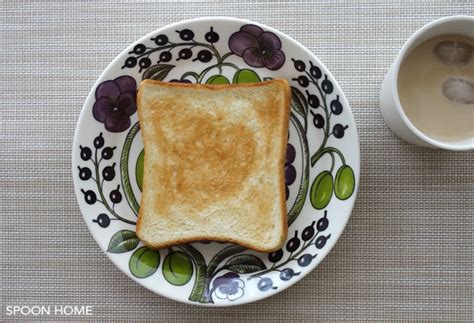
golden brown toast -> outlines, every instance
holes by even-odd
[[[142,196],[137,227],[137,235],[148,247],[159,248],[201,240],[212,240],[233,242],[254,250],[267,252],[279,249],[286,239],[287,233],[284,163],[286,151],[291,93],[287,80],[274,80],[260,83],[231,85],[210,85],[171,83],[150,80],[146,80],[141,83],[138,93],[138,115],[145,152]]]

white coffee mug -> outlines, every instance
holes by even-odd
[[[469,138],[464,140],[447,142],[434,139],[429,137],[416,128],[409,119],[405,113],[401,105],[398,93],[398,78],[400,67],[406,56],[418,45],[427,39],[446,34],[459,34],[474,37],[474,16],[453,16],[436,20],[425,25],[411,36],[403,46],[394,62],[391,66],[383,82],[380,95],[380,104],[383,117],[386,123],[394,133],[407,142],[418,145],[435,148],[439,148],[451,150],[465,150],[474,149],[474,138]]]

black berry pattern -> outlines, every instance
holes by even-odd
[[[81,158],[83,161],[87,161],[91,158],[92,154],[92,152],[90,148],[88,147],[79,146],[81,151],[80,154]]]
[[[115,147],[105,147],[102,151],[102,153],[101,154],[103,159],[108,160],[112,158],[113,156],[113,151],[117,148]]]
[[[344,126],[341,124],[335,124],[332,132],[335,138],[341,139],[344,135],[345,130],[349,127],[348,126]]]
[[[172,59],[172,55],[171,52],[167,51],[166,52],[162,52],[159,56],[159,62],[168,62]]]
[[[219,33],[215,30],[213,26],[210,26],[209,30],[204,33],[202,43],[191,29],[175,30],[180,41],[176,42],[172,42],[168,36],[164,34],[158,35],[150,39],[156,47],[148,47],[144,44],[136,44],[128,54],[130,55],[125,60],[122,69],[139,67],[139,72],[145,71],[143,77],[148,78],[163,80],[172,68],[174,68],[174,65],[162,65],[171,62],[174,57],[177,61],[190,59],[204,63],[208,63],[215,57],[219,66],[224,64],[224,59],[232,54],[230,53],[223,58],[214,46],[220,39]],[[197,83],[203,80],[203,76],[193,72],[189,72],[184,74],[178,81],[184,83],[192,82],[186,77],[190,76],[194,78]],[[164,71],[161,74],[156,72],[160,70]]]
[[[316,239],[315,244],[316,248],[318,249],[322,249],[325,245],[327,241],[330,237],[330,233],[328,236],[321,236]]]
[[[110,166],[108,166],[103,169],[102,174],[104,180],[108,181],[112,181],[115,177],[115,172],[114,168],[116,163],[114,163]]]
[[[97,197],[94,191],[90,190],[84,191],[82,188],[81,191],[84,195],[84,199],[87,204],[93,204],[97,201]]]
[[[212,58],[212,53],[208,50],[202,50],[198,52],[197,56],[193,61],[199,60],[200,61],[204,63],[205,63],[209,62]]]
[[[111,220],[107,214],[103,213],[102,213],[97,216],[97,219],[91,220],[96,223],[100,226],[100,227],[105,228],[109,226],[111,221]]]
[[[103,137],[103,133],[101,132],[94,140],[94,147],[97,149],[99,149],[103,147],[105,141]]]
[[[323,231],[327,229],[329,224],[329,219],[328,221],[327,217],[326,217],[319,219],[316,226],[318,231]]]
[[[355,177],[351,167],[347,165],[343,154],[336,148],[328,145],[328,140],[331,136],[337,140],[343,139],[349,126],[338,122],[333,124],[331,118],[340,116],[345,110],[338,94],[333,98],[334,85],[329,79],[327,74],[324,74],[319,67],[315,65],[310,60],[308,70],[306,63],[300,60],[292,59],[294,68],[300,75],[291,79],[301,87],[305,88],[305,96],[298,90],[293,89],[303,108],[297,111],[303,117],[312,117],[312,123],[315,128],[323,131],[323,139],[318,149],[311,157],[311,166],[314,167],[321,157],[327,154],[331,159],[331,165],[329,170],[323,170],[314,180],[311,186],[310,193],[310,200],[313,207],[318,210],[325,209],[330,202],[333,195],[340,200],[348,199],[353,193],[355,188]],[[310,258],[306,257],[301,259],[302,264],[308,262]],[[342,165],[335,169],[339,158]],[[312,92],[313,86],[316,92]]]
[[[191,30],[187,29],[183,29],[185,30],[177,31],[175,31],[179,33],[179,37],[183,40],[185,41],[189,41],[193,39],[194,38],[194,34]]]
[[[313,78],[318,79],[320,79],[322,77],[322,73],[320,68],[312,64],[314,63],[310,62],[310,74]]]
[[[286,244],[286,250],[289,252],[293,252],[297,250],[299,248],[300,244],[300,240],[298,237],[298,231],[295,231],[295,233],[294,237],[289,240],[288,241]]]
[[[116,189],[111,191],[109,197],[111,201],[115,204],[117,204],[121,202],[122,200],[122,194],[120,192],[120,185],[118,185]]]
[[[307,77],[303,75],[300,75],[299,77],[291,79],[294,81],[297,81],[298,83],[301,87],[306,87],[304,88],[308,87],[309,83],[309,81]]]
[[[311,262],[316,256],[315,254],[314,256],[310,254],[305,254],[299,257],[297,262],[300,267],[304,267],[308,266]]]
[[[328,79],[328,75],[324,74],[324,79],[321,69],[315,65],[310,60],[309,65],[310,65],[309,70],[306,70],[306,65],[303,61],[292,59],[295,71],[303,73],[297,77],[292,78],[292,80],[297,82],[299,86],[306,88],[311,84],[316,88],[318,94],[312,93],[308,90],[306,90],[306,101],[311,109],[310,112],[313,117],[313,124],[318,129],[323,129],[325,132],[325,141],[329,136],[334,135],[337,139],[341,139],[344,135],[344,131],[337,131],[338,136],[335,135],[334,131],[330,132],[330,122],[331,114],[338,116],[343,112],[343,106],[338,95],[331,102],[329,107],[327,103],[327,96],[333,92],[334,88],[332,82]],[[316,110],[321,107],[323,112],[316,112]],[[344,130],[349,126],[343,126]]]
[[[120,185],[110,191],[109,196],[110,204],[104,193],[104,182],[112,182],[116,177],[115,166],[115,162],[104,167],[101,167],[102,162],[113,158],[116,147],[105,146],[105,140],[102,132],[95,137],[92,143],[94,154],[90,147],[79,145],[81,159],[85,162],[92,162],[93,171],[87,166],[78,166],[78,175],[81,181],[86,182],[90,180],[95,183],[95,189],[81,189],[83,196],[85,202],[90,205],[97,203],[101,203],[113,217],[115,219],[111,219],[109,215],[104,213],[99,214],[92,222],[96,223],[101,227],[106,229],[109,225],[111,220],[119,220],[125,223],[134,225],[137,223],[122,217],[115,211],[115,204],[122,202],[122,195]],[[135,47],[134,51],[141,51],[142,47]]]
[[[79,178],[84,181],[90,179],[92,177],[92,173],[90,169],[86,167],[80,168],[82,167],[78,166],[79,174]]]
[[[295,181],[297,173],[296,174],[296,169],[293,164],[295,160],[296,156],[296,151],[293,145],[289,143],[287,145],[287,149],[285,163],[284,171],[285,177],[285,186],[286,198],[288,201],[289,195],[289,186],[293,184]]]
[[[186,79],[180,79],[182,80],[177,79],[174,79],[170,80],[170,82],[177,83],[191,83],[191,81]]]
[[[325,75],[325,79],[322,82],[322,87],[323,91],[327,94],[331,94],[333,91],[333,86],[331,82],[327,79],[327,75]]]
[[[284,268],[280,273],[280,279],[283,281],[289,281],[291,278],[300,274],[300,272],[295,273],[293,269],[289,268]]]
[[[140,68],[145,69],[143,68],[148,68],[151,64],[151,60],[147,57],[146,57],[139,59],[139,64]]]
[[[135,54],[141,54],[145,52],[146,50],[146,46],[142,44],[137,44],[134,48],[132,52]]]
[[[307,91],[306,91],[308,103],[310,107],[316,109],[320,107],[320,101],[318,97],[316,95],[312,94],[311,94]]]
[[[308,226],[303,230],[302,235],[302,239],[303,241],[307,241],[314,237],[315,232],[315,228],[314,227],[315,221],[313,221],[311,225]]]
[[[266,278],[261,278],[257,285],[257,286],[259,290],[264,292],[270,290],[270,289],[274,289],[278,288],[273,286],[273,282],[271,278],[265,277]]]
[[[125,62],[124,67],[131,68],[135,67],[137,64],[137,59],[134,57],[128,57]]]
[[[298,60],[292,59],[292,60],[294,64],[295,69],[300,72],[304,71],[306,69],[306,65],[305,64],[302,60]]]
[[[341,102],[339,100],[339,95],[337,95],[335,100],[331,101],[330,108],[331,106],[331,112],[336,115],[340,115],[342,113],[343,109]]]
[[[279,250],[268,254],[268,258],[272,265],[269,269],[259,272],[248,277],[248,281],[254,278],[260,279],[257,285],[258,289],[263,292],[273,288],[278,288],[270,278],[264,275],[274,271],[280,271],[279,277],[281,281],[288,281],[301,273],[296,272],[291,268],[284,268],[291,262],[295,262],[302,268],[309,266],[317,256],[318,250],[322,249],[331,235],[322,235],[329,225],[329,221],[327,217],[327,211],[325,211],[323,217],[305,227],[301,234],[296,230],[293,237],[286,243],[287,256],[285,260],[285,254],[283,250]]]
[[[219,34],[216,33],[213,29],[213,27],[210,27],[210,31],[205,34],[205,38],[207,42],[211,43],[215,43],[219,41]]]
[[[309,112],[313,115],[313,123],[316,128],[320,129],[324,128],[325,124],[325,122],[324,118],[321,114],[317,113],[315,113],[312,111]]]
[[[192,50],[188,48],[183,48],[185,49],[180,50],[178,56],[180,57],[176,60],[184,59],[182,60],[186,60],[192,57]]]
[[[268,258],[270,262],[275,263],[281,260],[284,254],[283,250],[281,249],[278,250],[274,252],[272,252],[268,254]]]
[[[169,41],[167,36],[162,34],[155,37],[156,38],[151,38],[155,43],[155,44],[159,46],[166,45],[168,42]]]

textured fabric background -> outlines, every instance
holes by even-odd
[[[1,241],[1,297],[0,320],[9,321],[23,317],[6,316],[6,305],[93,305],[93,316],[73,318],[77,320],[110,321],[238,321],[389,320],[473,321],[473,270],[474,152],[451,152],[415,147],[400,141],[384,124],[378,107],[378,96],[382,79],[404,41],[418,28],[436,18],[456,14],[474,14],[473,0],[420,2],[412,1],[191,1],[170,2],[140,1],[133,2],[87,1],[3,1],[1,5],[0,179]],[[359,194],[349,225],[333,251],[321,265],[298,284],[274,297],[253,304],[230,308],[212,309],[186,305],[166,299],[139,286],[118,270],[99,249],[83,221],[74,197],[70,159],[74,130],[83,103],[95,80],[112,59],[131,43],[153,30],[179,20],[208,15],[224,15],[251,19],[271,26],[295,38],[318,56],[335,76],[352,106],[361,139],[362,170]],[[68,317],[44,316],[36,319],[65,321]]]

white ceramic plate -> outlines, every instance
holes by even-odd
[[[202,18],[185,21],[162,28],[144,37],[122,52],[106,69],[93,87],[85,103],[76,129],[72,158],[73,177],[79,205],[86,223],[100,247],[119,268],[134,280],[152,291],[175,300],[198,305],[223,306],[247,303],[268,297],[294,284],[317,266],[330,251],[340,236],[350,216],[356,194],[359,178],[359,145],[355,123],[347,100],[331,74],[315,56],[296,41],[272,28],[253,22],[231,18]],[[292,106],[285,177],[287,182],[288,240],[282,250],[270,254],[253,252],[232,244],[198,242],[157,251],[148,249],[139,241],[134,232],[140,198],[143,169],[143,150],[135,102],[137,86],[144,77],[172,81],[208,83],[232,83],[257,82],[271,78],[286,78],[292,87]]]

